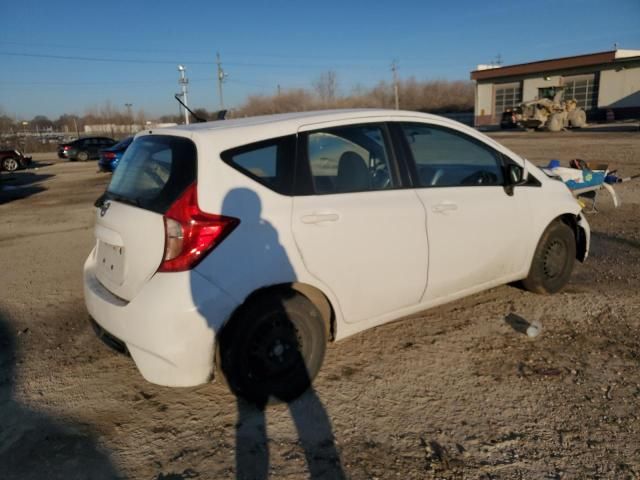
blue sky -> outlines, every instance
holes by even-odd
[[[55,118],[62,113],[84,114],[88,108],[109,102],[122,110],[127,102],[151,115],[178,112],[173,94],[179,91],[177,63],[185,63],[190,81],[189,104],[215,110],[219,106],[215,76],[215,53],[219,50],[228,79],[224,86],[226,107],[239,106],[250,93],[275,93],[278,83],[283,88],[308,87],[324,70],[335,70],[341,93],[348,93],[356,85],[369,86],[391,77],[390,66],[393,59],[398,60],[400,77],[466,79],[478,63],[490,63],[499,53],[505,64],[608,50],[617,42],[620,48],[640,49],[640,0],[554,0],[520,1],[494,0],[404,1],[382,2],[353,0],[304,2],[283,0],[232,2],[209,1],[97,2],[89,0],[52,2],[24,0],[0,2],[0,62],[0,107],[6,113],[22,119],[41,113]]]

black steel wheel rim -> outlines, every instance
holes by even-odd
[[[276,313],[262,320],[253,330],[248,345],[248,360],[249,376],[254,380],[260,382],[273,382],[284,379],[304,365],[302,350],[303,346],[299,333],[291,321],[282,314]]]
[[[543,266],[545,277],[549,279],[554,279],[562,275],[566,265],[568,248],[565,243],[558,239],[555,239],[548,244],[544,251]]]

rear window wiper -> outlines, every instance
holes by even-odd
[[[129,197],[118,194],[107,190],[98,198],[94,204],[94,207],[101,208],[106,200],[112,200],[119,201],[123,203],[130,204],[137,207],[142,207],[142,199],[138,197]]]

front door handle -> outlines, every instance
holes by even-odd
[[[315,214],[305,215],[301,217],[301,221],[305,224],[316,224],[324,222],[334,222],[339,220],[339,215],[336,213],[328,213],[324,214]]]
[[[456,203],[450,202],[443,202],[432,206],[432,211],[436,213],[445,213],[448,211],[454,211],[458,209],[458,205]]]

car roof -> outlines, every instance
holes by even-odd
[[[411,111],[384,109],[337,109],[328,110],[297,112],[256,116],[219,121],[215,121],[170,127],[170,130],[179,130],[198,132],[212,130],[258,126],[266,124],[280,124],[287,129],[296,128],[306,125],[316,123],[374,117],[405,116],[409,117],[440,118],[434,115]]]

